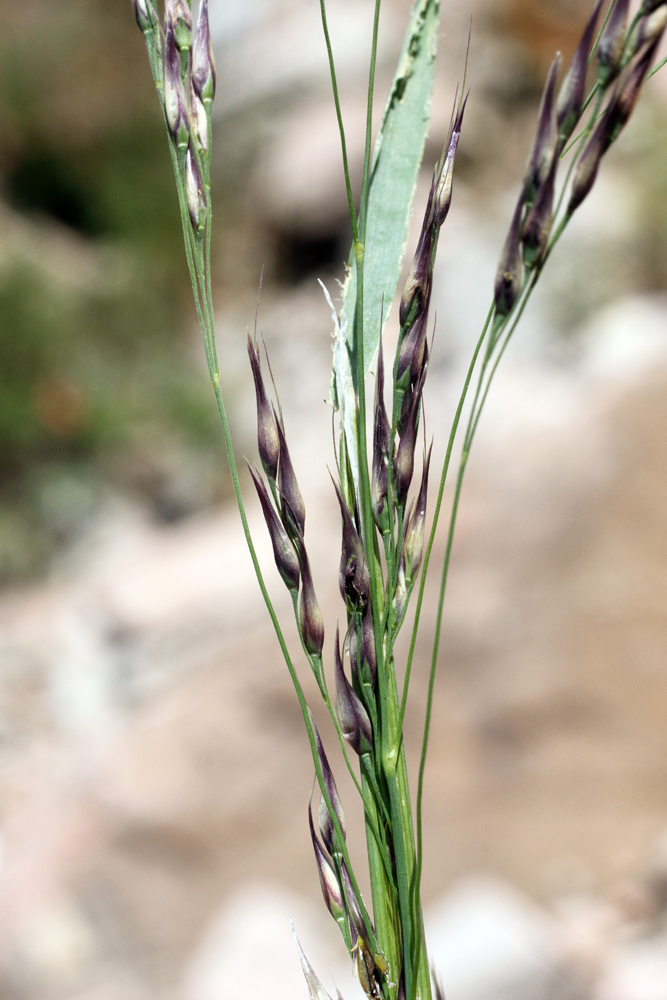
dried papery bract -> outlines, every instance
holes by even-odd
[[[292,931],[295,941],[302,969],[309,991],[309,1000],[331,1000],[330,996],[324,988],[307,959],[295,931],[293,923],[292,924]]]
[[[192,80],[194,89],[204,105],[210,105],[214,98],[216,85],[216,74],[214,57],[210,34],[208,10],[208,0],[201,0],[198,17],[192,53]]]

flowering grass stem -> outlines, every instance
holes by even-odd
[[[626,29],[628,0],[613,0],[595,34],[604,0],[597,0],[559,91],[560,56],[555,57],[544,91],[533,146],[498,268],[490,310],[477,340],[453,416],[429,531],[425,524],[430,450],[425,443],[420,484],[413,486],[424,386],[430,361],[429,316],[437,243],[451,203],[454,169],[467,99],[465,80],[457,90],[446,140],[434,171],[418,244],[400,302],[398,346],[391,372],[391,420],[385,411],[382,329],[398,281],[397,252],[407,225],[430,105],[440,0],[417,0],[373,154],[373,114],[381,0],[374,0],[361,189],[356,209],[325,0],[320,9],[339,134],[352,237],[349,274],[341,312],[335,314],[334,445],[342,532],[339,584],[347,615],[342,653],[337,629],[334,649],[335,703],[327,681],[325,630],[306,547],[306,510],[288,447],[285,423],[271,372],[275,403],[268,401],[256,337],[247,341],[257,401],[258,446],[263,474],[249,467],[270,535],[277,569],[290,593],[303,660],[315,680],[364,815],[372,907],[365,905],[348,849],[342,808],[331,767],[264,579],[246,515],[224,397],[216,343],[211,264],[211,109],[216,83],[206,0],[200,0],[195,36],[188,0],[166,0],[162,28],[151,0],[132,0],[167,129],[192,289],[242,527],[257,580],[301,709],[320,795],[318,837],[309,804],[308,819],[325,904],[336,921],[367,1000],[441,1000],[441,988],[431,981],[421,904],[424,782],[447,588],[462,489],[472,447],[498,368],[549,258],[571,218],[594,185],[601,160],[631,116],[642,85],[652,75],[651,64],[666,25],[665,0],[646,0]],[[452,499],[439,585],[413,818],[403,732],[426,588],[452,460],[465,412],[467,416]],[[400,689],[394,651],[415,587],[417,594],[403,679]],[[379,344],[370,450],[365,381]],[[301,960],[312,997],[328,997],[300,949]],[[586,72],[597,55],[597,80],[585,97]],[[381,225],[390,213],[396,233]],[[572,154],[558,185],[563,157]]]

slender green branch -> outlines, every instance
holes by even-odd
[[[335,65],[329,31],[326,9],[326,0],[320,0],[321,17],[327,52],[335,109],[340,137],[345,183],[354,241],[357,242],[359,238],[357,222],[357,217],[350,177],[346,140],[339,95]]]

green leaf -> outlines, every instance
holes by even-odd
[[[441,0],[416,0],[374,151],[370,180],[364,267],[364,312],[363,319],[365,372],[369,371],[379,343],[381,319],[386,323],[396,290],[408,236],[413,198],[429,125]],[[356,377],[354,320],[356,296],[356,270],[353,250],[350,255],[348,276],[343,289],[343,306],[340,317],[340,329],[346,338],[351,356],[351,371]]]

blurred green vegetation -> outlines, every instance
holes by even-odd
[[[216,432],[215,417],[187,335],[192,312],[169,159],[140,35],[129,4],[95,0],[9,0],[0,41],[0,520],[0,584],[44,569],[56,548],[79,537],[113,484],[141,494],[159,517],[175,518],[211,500],[220,491],[220,462],[210,474],[206,451]]]

